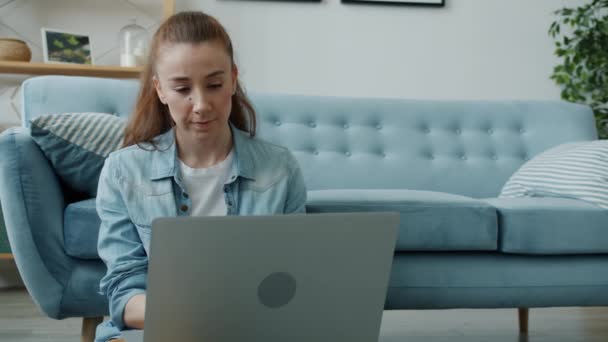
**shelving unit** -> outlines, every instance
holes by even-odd
[[[103,66],[97,66],[70,64],[35,63],[25,62],[14,62],[0,61],[0,73],[9,74],[44,75],[59,75],[82,76],[117,78],[139,78],[143,68],[139,67]],[[175,0],[163,0],[163,19],[171,16],[175,11]]]

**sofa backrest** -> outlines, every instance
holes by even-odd
[[[564,142],[596,139],[597,135],[592,112],[588,107],[559,101],[448,101],[325,97],[270,94],[252,94],[251,99],[258,112],[258,136],[265,140],[290,148],[300,162],[309,190],[351,188],[355,189],[376,188],[407,189],[439,191],[481,198],[496,196],[510,175],[531,157],[551,147]],[[30,119],[44,114],[71,112],[105,112],[127,117],[132,109],[138,92],[138,81],[78,77],[45,76],[28,79],[23,85],[22,94],[23,123],[27,126]]]

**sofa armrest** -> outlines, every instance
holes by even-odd
[[[31,138],[27,129],[21,128],[12,128],[0,134],[0,201],[4,215],[9,240],[19,272],[32,298],[47,315],[53,318],[61,318],[61,302],[73,261],[64,253],[63,242],[63,214],[65,202],[60,183],[50,164],[37,145]]]

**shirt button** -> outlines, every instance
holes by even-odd
[[[188,208],[188,206],[186,205],[181,205],[180,210],[183,212],[187,212]]]
[[[185,192],[184,193],[183,191],[182,196],[187,199],[188,197],[189,199],[189,195]]]
[[[229,191],[229,187],[228,186],[224,186],[224,192],[228,193],[227,192]]]
[[[230,202],[229,200],[228,205],[230,208],[233,204],[233,202],[231,201]]]

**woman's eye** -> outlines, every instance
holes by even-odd
[[[186,87],[182,88],[175,88],[174,90],[179,93],[187,93],[189,90],[189,88],[185,88]]]
[[[216,84],[211,84],[207,87],[214,89],[221,88],[222,86],[222,84],[220,83]]]

